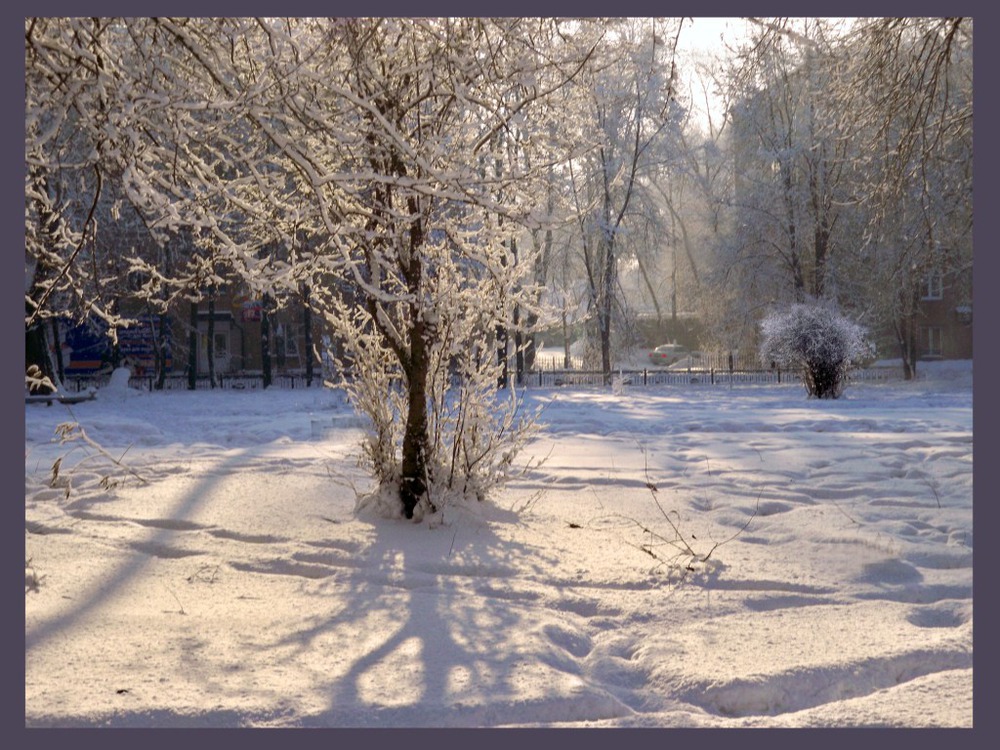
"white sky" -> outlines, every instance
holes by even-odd
[[[742,28],[747,22],[740,18],[699,17],[685,19],[680,41],[681,45],[696,50],[714,50],[720,47],[720,37],[728,39],[742,33]]]
[[[708,62],[712,57],[723,55],[726,50],[726,45],[733,46],[746,34],[747,23],[743,18],[700,17],[685,19],[679,40],[679,49],[683,74],[686,78],[691,95],[691,106],[698,117],[704,117],[705,97],[703,85],[697,81],[697,72],[692,64],[684,59],[689,56],[696,61]],[[722,101],[713,95],[709,86],[709,103],[716,126],[722,113]]]

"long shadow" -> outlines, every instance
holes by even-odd
[[[508,638],[520,628],[530,627],[523,604],[536,605],[535,596],[518,588],[513,575],[537,565],[540,580],[544,574],[542,565],[554,563],[541,550],[500,539],[488,525],[442,528],[431,532],[407,522],[377,521],[370,547],[365,552],[366,566],[336,588],[335,612],[315,620],[307,628],[288,634],[267,649],[295,645],[293,659],[329,643],[330,637],[366,639],[370,644],[364,650],[351,643],[350,653],[364,651],[328,684],[328,707],[318,713],[299,717],[303,726],[377,727],[384,726],[488,726],[523,720],[526,711],[517,677],[518,666],[536,655],[516,653],[519,640]],[[382,633],[369,630],[370,621],[383,623]],[[440,554],[415,547],[421,544],[436,546]]]
[[[93,589],[81,592],[77,604],[69,610],[26,631],[25,636],[25,655],[59,633],[70,629],[77,623],[110,599],[130,581],[138,578],[147,566],[151,564],[153,557],[136,551],[123,563],[115,569],[109,571],[104,581]],[[199,504],[210,495],[214,486],[244,462],[245,450],[223,459],[210,474],[205,475],[186,495],[181,497],[176,507],[168,514],[169,518],[179,521],[192,515]],[[136,549],[154,549],[168,545],[175,532],[167,527],[156,530],[145,540],[136,545]]]

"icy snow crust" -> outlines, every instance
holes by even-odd
[[[361,426],[337,393],[323,390],[139,393],[66,407],[25,405],[26,721],[27,726],[198,727],[594,726],[599,727],[972,726],[972,368],[926,368],[920,382],[851,386],[840,401],[807,401],[801,386],[682,387],[530,391],[528,403],[542,405],[544,427],[530,453],[548,459],[486,503],[448,508],[420,524],[354,514],[356,494],[368,487],[355,459]],[[713,552],[707,562],[672,556],[670,547],[643,551],[651,532],[670,537],[665,512],[697,553]],[[141,480],[87,446],[54,441],[56,424],[73,421]]]

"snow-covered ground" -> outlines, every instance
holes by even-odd
[[[919,382],[852,386],[839,401],[809,401],[799,385],[530,390],[528,402],[544,405],[542,430],[529,454],[548,459],[483,504],[446,510],[420,524],[354,514],[356,493],[367,486],[355,458],[360,426],[338,393],[321,390],[138,393],[110,387],[86,404],[25,406],[25,719],[27,726],[420,726],[727,727],[754,726],[972,726],[973,418],[971,363],[923,365]],[[77,422],[94,443],[55,440],[56,425]]]

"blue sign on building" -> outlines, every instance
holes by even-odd
[[[107,333],[107,324],[98,320],[90,320],[65,329],[63,349],[64,370],[67,376],[76,376],[93,374],[109,366],[112,359],[112,345]],[[141,375],[155,370],[155,350],[157,338],[160,334],[160,316],[143,316],[133,325],[118,330],[119,354],[133,370],[133,374]],[[166,338],[166,356],[165,369],[168,373],[172,366],[170,328],[163,333]]]
[[[157,340],[160,335],[160,316],[148,316],[139,319],[135,325],[120,329],[118,333],[119,351],[126,364],[131,367],[134,375],[144,375],[155,370],[155,356]],[[162,333],[166,338],[166,354],[165,371],[169,372],[172,367],[171,344],[169,329]]]
[[[107,335],[107,327],[103,322],[89,321],[67,328],[64,335],[63,358],[65,372],[68,376],[93,374],[109,364],[111,360],[112,352],[110,340]]]

